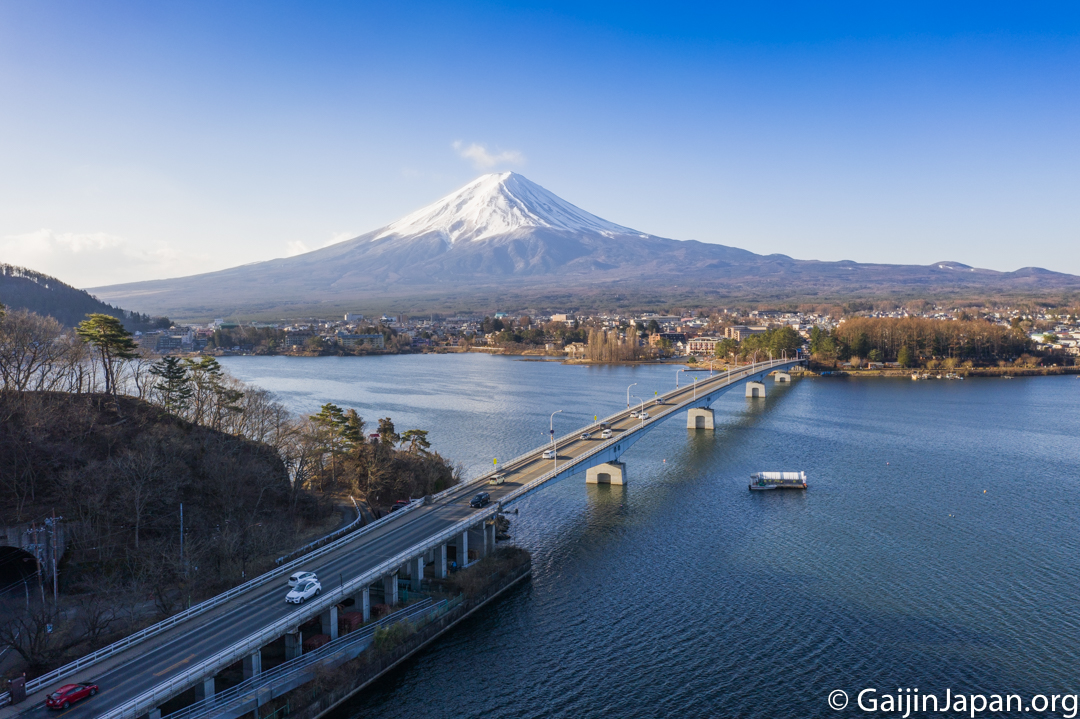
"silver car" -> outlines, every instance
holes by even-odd
[[[321,593],[321,584],[315,579],[309,579],[299,584],[290,591],[286,597],[286,603],[301,604],[308,599],[317,596]]]
[[[291,587],[295,587],[299,584],[307,580],[317,580],[316,573],[308,571],[299,571],[289,576],[288,585]]]

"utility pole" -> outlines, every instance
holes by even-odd
[[[57,532],[58,522],[62,520],[62,517],[56,517],[54,508],[52,514],[52,518],[44,520],[49,530],[47,550],[48,548],[49,555],[46,559],[51,559],[54,602],[54,607],[58,606],[58,569]]]
[[[184,561],[184,531],[183,508],[183,504],[181,501],[180,506],[180,558],[181,572],[186,576]]]

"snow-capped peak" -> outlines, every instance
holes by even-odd
[[[389,236],[417,236],[438,232],[448,244],[482,240],[524,228],[546,228],[579,232],[584,231],[611,236],[629,234],[643,236],[640,232],[604,220],[565,201],[513,171],[484,175],[436,202],[395,222],[376,234],[373,241]]]

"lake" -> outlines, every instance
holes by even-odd
[[[837,716],[826,701],[834,688],[848,692],[853,713],[857,691],[873,687],[881,694],[916,686],[921,694],[1076,694],[1080,629],[1080,379],[1063,377],[914,382],[901,379],[810,378],[768,388],[767,399],[747,400],[737,387],[715,403],[717,430],[687,430],[681,416],[660,425],[627,452],[628,486],[585,485],[582,473],[523,499],[511,520],[513,540],[533,552],[533,580],[480,613],[335,715],[341,717],[786,717]],[[627,393],[644,399],[675,387],[674,366],[578,366],[469,354],[338,358],[222,358],[231,374],[269,389],[296,412],[313,413],[325,402],[356,408],[370,425],[389,415],[399,429],[428,429],[434,448],[475,476],[489,467],[493,457],[508,459],[546,441],[552,411],[557,435],[625,406]],[[749,474],[764,470],[805,470],[810,486],[805,492],[748,492]]]

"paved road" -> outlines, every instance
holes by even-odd
[[[149,642],[130,648],[99,675],[89,672],[102,689],[98,695],[59,713],[46,710],[42,704],[25,711],[18,716],[90,719],[126,702],[194,665],[257,633],[259,628],[285,617],[298,608],[283,601],[288,588],[283,580],[257,587],[217,609],[191,619],[170,631],[165,641]],[[359,576],[476,512],[468,503],[481,486],[468,484],[432,505],[426,505],[391,520],[338,549],[316,559],[304,569],[316,572],[328,589],[341,575],[346,579]],[[541,446],[519,463],[501,469],[507,476],[507,483],[498,486],[482,485],[494,502],[551,471],[556,463],[540,458],[547,446]],[[646,406],[652,418],[675,414],[694,401],[695,388],[687,387],[664,395],[665,405]],[[573,439],[558,447],[558,465],[560,469],[604,441],[596,432],[590,440]],[[611,424],[616,437],[641,427],[641,420],[629,416],[636,406],[619,414]],[[712,377],[698,377],[696,397],[729,383],[727,374],[719,373]],[[731,374],[731,385],[754,373],[751,367]]]

